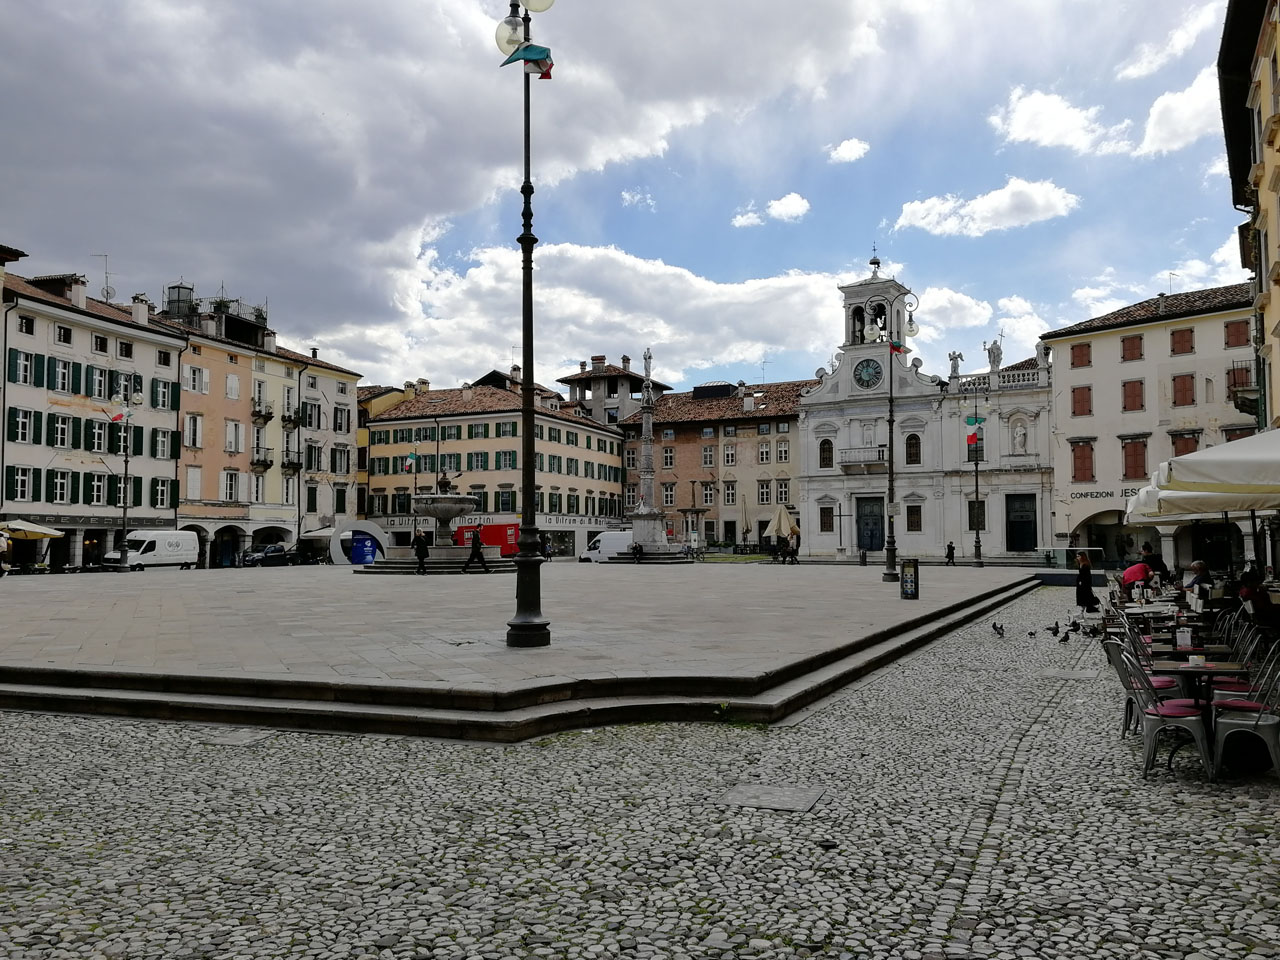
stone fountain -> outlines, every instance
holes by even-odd
[[[453,521],[473,513],[479,508],[478,498],[456,492],[447,479],[441,478],[435,492],[417,493],[413,495],[413,506],[415,515],[433,518],[436,522],[435,545],[448,549],[453,542]],[[465,547],[455,547],[460,551]]]

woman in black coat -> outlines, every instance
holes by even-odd
[[[1077,556],[1078,574],[1076,584],[1076,604],[1089,613],[1096,613],[1099,608],[1099,602],[1093,591],[1093,577],[1091,565],[1087,554],[1081,551]]]

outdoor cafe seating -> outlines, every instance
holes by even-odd
[[[1273,631],[1255,622],[1250,610],[1234,598],[1216,608],[1189,600],[1181,589],[1161,591],[1139,587],[1132,598],[1114,589],[1105,603],[1101,643],[1106,660],[1120,681],[1123,707],[1121,737],[1137,731],[1143,738],[1143,777],[1149,776],[1162,745],[1169,744],[1169,769],[1180,747],[1193,746],[1207,779],[1215,782],[1228,766],[1228,741],[1236,752],[1253,737],[1252,749],[1264,747],[1274,772],[1280,773],[1280,642]]]

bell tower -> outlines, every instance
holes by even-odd
[[[881,260],[874,254],[868,263],[872,269],[870,277],[838,287],[844,298],[845,338],[841,350],[848,351],[888,341],[904,342],[908,317],[905,306],[909,289],[894,279],[880,275]]]

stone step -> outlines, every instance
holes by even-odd
[[[759,674],[722,676],[619,674],[590,679],[551,678],[504,687],[456,686],[445,683],[314,681],[268,677],[175,675],[133,671],[92,671],[0,666],[0,708],[139,717],[301,729],[386,733],[511,742],[563,730],[610,723],[684,721],[775,722],[851,682],[1039,587],[1032,577],[853,640],[840,647]]]

